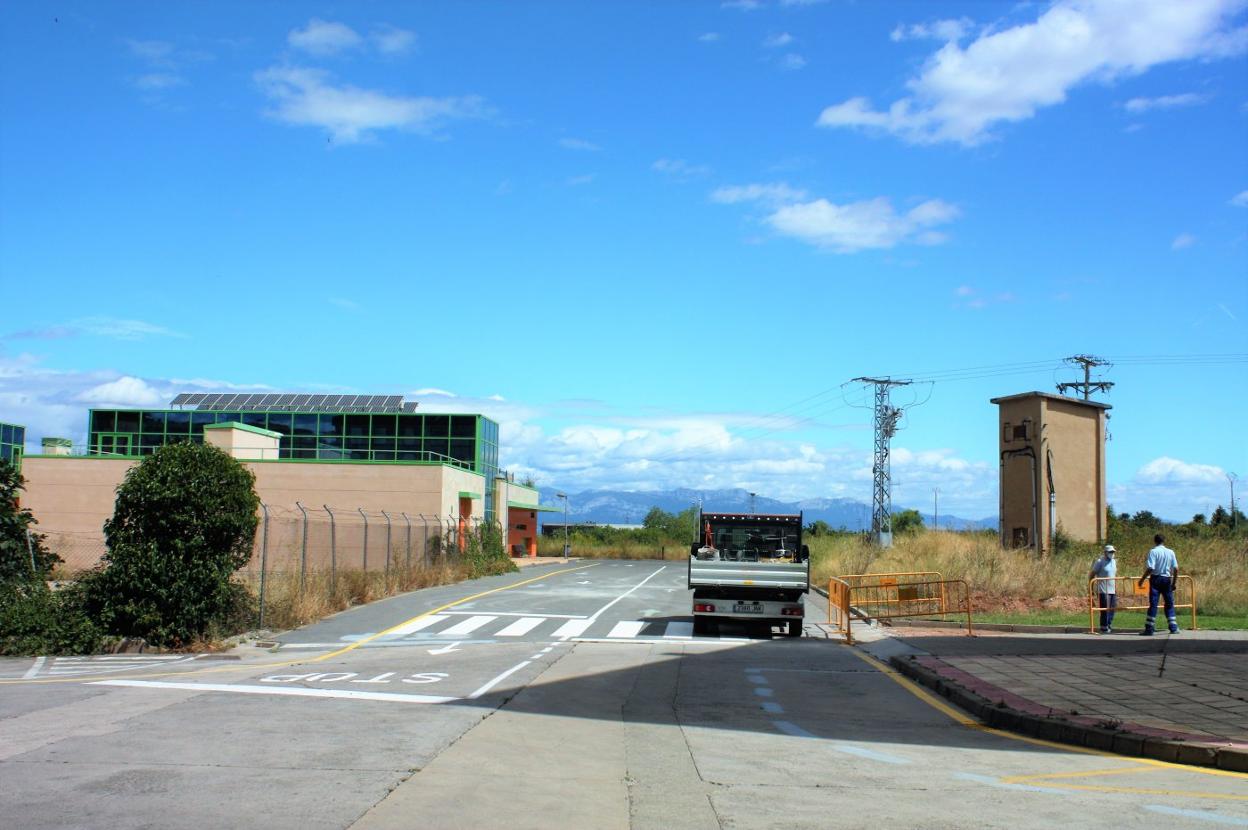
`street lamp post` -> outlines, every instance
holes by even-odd
[[[563,500],[564,506],[564,540],[563,555],[566,561],[568,558],[570,549],[568,531],[568,498],[565,493],[557,492],[556,497]]]
[[[750,499],[750,514],[756,514],[755,501],[756,493],[750,491],[749,495]]]

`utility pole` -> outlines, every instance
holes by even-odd
[[[1065,382],[1056,384],[1058,391],[1064,393],[1069,389],[1073,389],[1082,393],[1083,400],[1090,400],[1090,396],[1093,391],[1107,392],[1115,384],[1105,381],[1091,381],[1091,372],[1093,368],[1102,366],[1108,368],[1112,366],[1110,362],[1091,355],[1081,354],[1065,358],[1064,362],[1073,365],[1078,365],[1082,367],[1084,375],[1084,381]]]
[[[755,515],[756,511],[756,500],[755,502],[756,493],[751,492],[748,494],[750,498],[750,513]]]
[[[1233,534],[1236,529],[1236,510],[1234,490],[1234,486],[1238,477],[1234,472],[1230,472],[1226,476],[1230,485],[1230,506],[1231,530]]]
[[[873,509],[872,530],[877,544],[886,548],[892,546],[891,507],[891,476],[890,443],[898,428],[898,423],[903,413],[903,408],[891,406],[890,397],[890,388],[908,385],[913,381],[883,378],[857,377],[850,381],[873,385],[875,398],[874,411]]]
[[[939,491],[938,488],[933,488],[934,512],[934,528],[939,531],[938,495]]]

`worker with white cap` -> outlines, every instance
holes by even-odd
[[[1101,555],[1093,564],[1088,578],[1097,580],[1095,586],[1100,610],[1099,631],[1102,635],[1112,633],[1112,626],[1116,605],[1116,590],[1115,586],[1116,570],[1116,549],[1112,544],[1106,544]]]

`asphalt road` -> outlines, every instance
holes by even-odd
[[[794,640],[726,627],[718,637],[693,637],[680,563],[604,562],[543,565],[514,574],[408,594],[356,609],[283,636],[275,650],[242,649],[229,660],[136,657],[0,660],[0,804],[6,825],[18,827],[514,828],[999,827],[1248,827],[1248,777],[1056,747],[980,728],[883,667],[866,651],[823,638],[817,597],[808,606],[807,637]]]

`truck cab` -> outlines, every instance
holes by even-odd
[[[694,633],[710,633],[723,620],[742,622],[754,628],[781,626],[788,637],[801,636],[804,613],[804,600],[809,588],[809,551],[802,541],[802,514],[744,514],[703,512],[699,517],[700,539],[690,547],[688,587],[693,590]]]

